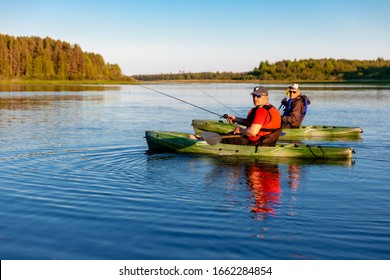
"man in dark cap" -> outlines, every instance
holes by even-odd
[[[263,86],[256,86],[251,94],[255,107],[249,111],[246,119],[237,117],[233,115],[227,115],[227,119],[230,124],[234,122],[246,126],[246,128],[242,128],[238,127],[234,130],[234,134],[240,134],[244,136],[241,138],[227,138],[223,139],[222,143],[239,144],[244,144],[266,146],[275,146],[281,131],[281,117],[279,111],[272,105],[268,103],[268,89]]]

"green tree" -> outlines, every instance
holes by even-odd
[[[38,37],[16,37],[0,34],[0,79],[53,79],[68,80],[66,79],[79,80],[85,79],[96,80],[113,79],[117,80],[126,79],[123,75],[119,65],[106,63],[101,55],[98,54],[84,53],[78,44],[71,45],[70,43],[52,39],[48,37],[43,39]]]

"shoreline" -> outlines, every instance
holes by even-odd
[[[304,84],[390,84],[390,80],[362,80],[340,81],[316,81],[312,80],[304,81],[272,81],[250,80],[181,80],[168,80],[146,81],[118,81],[96,80],[93,81],[89,80],[81,80],[77,81],[73,80],[0,80],[0,85],[70,85],[126,85],[149,84],[194,84],[192,83],[201,84],[211,84],[215,83],[228,84],[266,84],[289,84],[293,83]]]
[[[0,80],[0,85],[107,85],[128,84],[138,84],[138,82],[134,81],[117,81],[97,80]]]

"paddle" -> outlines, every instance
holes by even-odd
[[[202,133],[202,136],[206,142],[210,145],[216,145],[222,141],[222,139],[227,138],[240,138],[244,136],[239,134],[235,135],[222,135],[212,132],[208,132],[206,131]]]

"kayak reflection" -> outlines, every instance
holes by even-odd
[[[306,160],[291,159],[287,161],[268,161],[244,159],[232,159],[225,158],[218,161],[224,163],[224,170],[228,175],[228,185],[232,190],[239,185],[241,180],[250,192],[250,196],[248,200],[249,206],[246,207],[253,213],[253,218],[259,220],[263,220],[269,217],[275,217],[282,208],[282,201],[296,201],[295,192],[299,189],[303,179],[301,174],[304,173],[305,166],[330,164],[344,166],[351,166],[352,162],[348,161],[333,162]],[[290,214],[294,212],[289,205],[286,206]],[[288,191],[284,195],[293,197],[282,199],[284,191]],[[217,174],[221,174],[213,170]]]
[[[351,159],[336,161],[332,161],[314,159],[306,160],[302,159],[276,158],[261,160],[248,157],[215,157],[170,153],[157,153],[149,152],[150,167],[151,178],[167,177],[170,181],[171,178],[163,167],[165,166],[169,169],[174,167],[179,175],[184,173],[183,184],[188,180],[188,184],[203,186],[207,199],[217,199],[216,205],[230,209],[238,205],[243,210],[250,213],[251,218],[258,220],[264,220],[268,217],[275,217],[283,211],[294,215],[297,200],[296,193],[306,178],[305,174],[308,167],[316,165],[335,165],[349,168],[355,163]],[[162,170],[161,176],[156,174],[156,170]],[[166,184],[172,183],[167,180]]]

